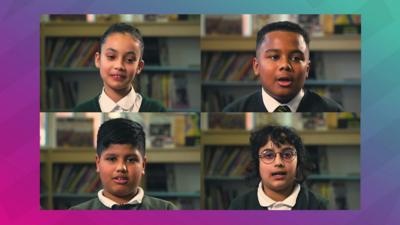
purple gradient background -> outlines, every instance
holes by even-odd
[[[0,93],[3,107],[0,119],[1,135],[4,145],[1,150],[4,161],[0,165],[0,170],[3,174],[0,187],[0,224],[128,224],[133,222],[155,224],[237,224],[267,223],[272,224],[372,224],[398,224],[400,208],[399,202],[400,180],[398,175],[400,170],[400,156],[397,142],[399,134],[400,114],[400,105],[398,101],[400,94],[400,68],[397,63],[400,56],[400,17],[396,11],[400,5],[396,0],[373,1],[311,0],[252,1],[252,3],[236,0],[227,2],[222,0],[184,1],[127,1],[54,1],[2,0],[0,10],[1,48],[0,52],[1,72]],[[361,191],[361,211],[299,211],[285,212],[243,211],[188,211],[166,212],[149,211],[131,212],[81,211],[39,211],[39,57],[40,15],[49,13],[212,13],[318,13],[353,13],[362,14],[363,24],[362,55],[362,122],[361,126],[362,140],[361,144],[362,168]]]

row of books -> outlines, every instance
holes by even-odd
[[[339,15],[325,14],[321,15],[317,14],[265,14],[261,15],[205,15],[205,31],[207,35],[248,35],[246,36],[254,35],[266,24],[278,21],[291,21],[299,24],[312,36],[318,36],[336,34],[360,34],[361,30],[361,19],[360,15],[354,15],[346,14]]]
[[[251,157],[250,150],[245,147],[207,147],[205,157],[205,170],[207,176],[244,176],[248,170],[251,163]]]
[[[230,189],[226,189],[225,187],[221,186],[215,186],[207,189],[208,193],[205,195],[207,195],[206,200],[206,209],[228,209],[231,201],[235,198],[240,194],[240,190]]]
[[[99,50],[99,42],[97,39],[89,38],[49,38],[46,40],[45,55],[45,62],[47,67],[52,68],[63,68],[68,67],[72,68],[89,67],[94,67],[94,58],[95,52]]]
[[[255,80],[255,76],[253,72],[252,65],[252,60],[255,54],[245,53],[242,54],[238,53],[224,53],[218,52],[216,53],[206,53],[202,54],[202,79],[205,80],[231,81],[246,80]]]
[[[48,108],[47,110],[68,109],[67,111],[72,110],[77,104],[78,93],[79,87],[79,82],[75,81],[67,80],[62,77],[59,77],[48,80],[47,96]]]
[[[55,165],[53,169],[53,188],[55,193],[91,193],[95,192],[101,188],[101,183],[97,174],[96,169],[94,165],[79,165],[67,164],[65,165]]]
[[[67,38],[57,37],[55,38],[47,38],[45,42],[45,63],[47,68],[94,68],[94,61],[95,53],[99,51],[99,38]],[[168,47],[165,39],[152,37],[147,37],[143,39],[145,47],[143,58],[147,65],[168,65]]]
[[[164,106],[175,110],[191,108],[196,108],[196,103],[191,101],[190,95],[193,95],[194,97],[199,96],[199,93],[188,92],[189,83],[191,78],[186,75],[170,73],[168,74],[151,74],[141,75],[139,79],[139,85],[138,90],[142,95],[156,99],[162,102]]]
[[[236,99],[235,97],[236,95],[232,93],[229,93],[225,90],[222,91],[217,89],[210,89],[202,87],[202,103],[201,101],[202,106],[202,111],[205,112],[222,112],[223,108],[234,101]]]
[[[202,53],[202,79],[206,81],[254,81],[258,78],[254,74],[252,65],[252,61],[256,53],[244,53],[222,52],[211,52],[207,53]],[[308,79],[319,80],[327,79],[324,67],[324,58],[321,52],[311,52],[310,57],[310,61],[312,62],[308,77]]]

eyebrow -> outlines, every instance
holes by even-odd
[[[126,154],[128,155],[123,155],[123,157],[139,157],[140,152],[138,153],[134,152],[136,153]],[[121,155],[114,153],[109,153],[105,152],[104,154],[105,158],[107,155],[108,157],[111,156],[121,156]]]
[[[117,53],[118,51],[112,48],[107,48],[106,51],[111,51]],[[130,52],[126,52],[125,55],[131,54],[136,55],[137,55],[136,52],[132,51],[128,51]]]
[[[268,49],[263,52],[265,53],[271,53],[280,52],[278,53],[282,52],[280,49]],[[289,54],[300,54],[304,55],[305,53],[297,49],[289,52],[291,53]]]

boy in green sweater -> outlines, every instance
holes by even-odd
[[[119,118],[106,121],[101,126],[98,132],[97,141],[96,169],[99,174],[103,187],[98,193],[98,197],[82,203],[70,208],[76,210],[97,210],[101,209],[108,210],[114,210],[118,209],[127,210],[171,210],[178,209],[172,203],[167,201],[145,195],[143,189],[139,186],[142,178],[145,173],[146,162],[145,149],[145,134],[141,125],[128,119]]]

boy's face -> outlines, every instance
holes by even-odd
[[[289,101],[298,94],[303,87],[309,71],[310,66],[309,55],[309,51],[303,37],[299,34],[294,32],[280,31],[273,31],[268,33],[264,36],[264,40],[257,50],[257,56],[253,60],[253,68],[255,73],[259,78],[264,90],[270,95],[280,102],[285,103]]]
[[[296,155],[292,156],[294,157],[291,161],[287,161],[283,160],[280,154],[276,154],[275,159],[269,163],[265,163],[260,157],[259,162],[259,171],[261,178],[264,192],[269,196],[274,196],[270,193],[290,194],[292,190],[295,180],[296,175],[297,159]],[[266,144],[259,149],[259,155],[263,153],[272,153],[268,151],[271,151],[277,153],[282,152],[286,152],[295,151],[294,145],[284,144],[278,147],[273,142],[269,140]]]
[[[116,202],[120,203],[124,203],[128,201],[136,195],[138,187],[145,172],[146,157],[142,157],[140,152],[129,144],[111,144],[108,148],[104,150],[100,157],[96,155],[96,168],[104,188],[104,195]]]
[[[105,40],[105,41],[101,47],[101,53],[96,53],[95,62],[96,67],[99,68],[101,77],[103,81],[106,91],[116,93],[123,92],[129,89],[136,75],[140,73],[144,66],[144,62],[141,58],[141,54],[140,42],[132,37],[130,34],[124,33],[111,33]]]

